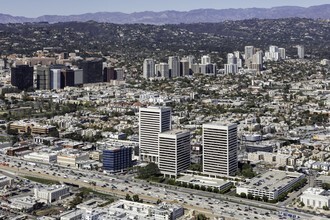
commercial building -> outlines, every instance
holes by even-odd
[[[203,124],[203,173],[211,175],[222,175],[231,176],[236,175],[237,170],[238,166],[237,157],[237,125],[235,124],[209,123],[211,124]]]
[[[245,46],[245,60],[247,60],[251,58],[252,58],[252,57],[254,53],[254,46]]]
[[[61,84],[60,88],[63,88],[68,86],[69,87],[75,86],[75,74],[74,70],[68,69],[62,69],[61,71],[60,82]]]
[[[298,45],[297,48],[297,54],[299,59],[303,59],[305,56],[305,49],[303,45]]]
[[[303,193],[300,197],[300,201],[304,203],[306,207],[307,206],[310,206],[314,208],[314,209],[318,208],[322,209],[324,207],[330,207],[330,191],[325,190],[321,188],[313,188],[311,187],[306,190]]]
[[[186,76],[190,74],[189,60],[187,58],[183,58],[182,60],[181,58],[180,65],[180,76]]]
[[[27,65],[18,65],[20,66],[12,67],[11,70],[11,84],[21,90],[25,90],[33,87],[33,67],[31,67]]]
[[[171,130],[159,134],[159,168],[162,174],[167,175],[174,176],[176,177],[179,173],[188,169],[190,165],[190,148],[191,150],[190,141],[190,132],[187,130]]]
[[[40,90],[50,90],[51,88],[51,80],[50,67],[48,66],[37,66],[36,69],[36,88]]]
[[[9,129],[18,131],[18,133],[23,133],[42,134],[48,134],[51,132],[56,130],[56,128],[55,126],[45,125],[41,125],[34,122],[24,121],[16,121],[8,124],[9,128]]]
[[[34,188],[34,194],[35,198],[42,202],[48,203],[49,204],[58,200],[60,200],[70,195],[70,189],[68,186],[60,185],[56,185],[52,186],[43,188]]]
[[[316,186],[321,187],[323,186],[321,185],[325,183],[330,184],[330,176],[320,175],[322,176],[317,177],[314,182]]]
[[[146,80],[147,79],[151,77],[154,77],[155,73],[155,63],[153,59],[145,59],[143,65],[143,76]]]
[[[246,195],[250,194],[254,196],[258,196],[262,198],[263,196],[267,196],[269,200],[274,200],[284,193],[288,192],[294,185],[303,179],[305,175],[300,173],[294,172],[289,172],[276,170],[272,170],[252,179],[245,183],[241,183],[236,189],[237,194],[245,193]]]
[[[237,57],[232,53],[228,53],[227,58],[227,64],[224,65],[224,70],[225,74],[236,74],[238,72]]]
[[[201,187],[202,186],[206,187],[206,188],[210,187],[214,189],[218,189],[221,193],[221,191],[225,191],[231,188],[233,184],[233,183],[229,181],[225,181],[221,179],[216,178],[212,178],[203,176],[191,175],[184,175],[176,180],[177,182],[186,183],[187,185],[191,184],[195,186],[197,185]]]
[[[30,161],[40,162],[45,163],[56,163],[57,161],[57,155],[56,153],[40,152],[32,152],[32,153],[25,155],[24,154],[24,159]]]
[[[102,82],[103,80],[103,63],[102,59],[98,58],[94,58],[92,59],[84,60],[81,65],[81,66],[83,70],[83,83],[95,83]]]
[[[132,150],[134,150],[130,147],[121,146],[119,147],[112,147],[103,151],[103,170],[107,171],[112,173],[119,172],[126,170],[133,165],[132,162]]]
[[[72,210],[65,212],[60,215],[60,220],[79,220],[83,219],[84,211],[82,210]]]
[[[13,179],[11,178],[6,176],[0,175],[0,188],[7,186],[10,186],[12,183]]]
[[[105,67],[103,70],[103,82],[110,82],[111,80],[115,80],[117,79],[117,75],[116,75],[114,67]]]
[[[57,163],[61,165],[75,167],[81,162],[89,160],[89,154],[87,153],[80,153],[80,152],[76,150],[71,150],[73,151],[65,151],[57,155]]]
[[[184,215],[184,210],[182,206],[175,204],[173,204],[161,203],[158,207],[154,209],[154,214],[155,220],[174,220],[179,218]]]
[[[158,144],[158,135],[159,133],[167,131],[171,129],[171,108],[167,107],[149,107],[147,108],[140,108],[139,113],[139,132],[140,154],[140,159],[143,161],[154,162],[158,164],[159,149]]]
[[[155,77],[169,78],[170,77],[169,72],[169,65],[166,63],[158,63],[160,64],[156,64],[155,67]]]
[[[178,56],[170,56],[168,59],[169,70],[169,74],[171,78],[179,77],[180,75],[180,60]]]

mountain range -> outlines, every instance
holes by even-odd
[[[47,22],[51,23],[75,21],[82,22],[89,21],[104,22],[122,24],[134,23],[155,24],[167,24],[190,23],[196,23],[219,22],[227,20],[240,20],[256,18],[261,19],[274,19],[295,17],[317,19],[330,19],[330,4],[323,5],[313,6],[307,8],[294,6],[286,6],[269,8],[225,9],[199,9],[188,11],[165,11],[157,12],[147,11],[130,13],[130,14],[118,12],[105,12],[89,13],[77,15],[69,15],[65,16],[53,15],[45,15],[34,18],[30,18],[19,16],[14,16],[0,13],[0,23],[13,23],[36,22]]]

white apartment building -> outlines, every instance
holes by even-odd
[[[305,205],[306,206],[310,206],[314,208],[314,209],[318,208],[322,209],[324,206],[329,207],[330,207],[330,191],[325,190],[321,188],[313,188],[311,187],[306,190],[303,193],[300,197],[300,201],[302,201]]]
[[[146,80],[147,79],[151,77],[154,77],[155,71],[155,63],[153,59],[145,59],[143,65],[143,76]]]
[[[50,187],[44,188],[34,188],[34,193],[35,199],[39,199],[42,202],[48,203],[48,204],[61,199],[70,195],[70,191],[68,186],[60,185],[55,185]]]
[[[305,51],[304,53],[305,49],[303,45],[298,45],[297,47],[297,51],[298,57],[299,59],[303,59],[305,56]]]
[[[246,195],[251,194],[254,196],[258,196],[262,198],[263,196],[267,196],[269,200],[273,200],[278,198],[282,194],[288,192],[292,186],[301,180],[305,177],[305,175],[297,172],[289,172],[277,170],[273,170],[265,173],[260,176],[254,178],[245,183],[241,183],[236,189],[237,194],[245,193]]]
[[[232,176],[236,174],[238,168],[237,159],[237,124],[231,124],[211,123],[209,124],[203,124],[203,173],[213,175],[221,175]]]
[[[252,57],[254,53],[254,46],[245,46],[245,60],[247,60],[251,58],[252,58]]]
[[[167,175],[174,176],[176,177],[179,173],[188,169],[190,164],[190,148],[191,150],[190,141],[190,132],[187,130],[169,130],[171,131],[164,132],[159,134],[159,168],[162,174]]]
[[[147,108],[140,108],[139,115],[139,133],[140,153],[140,157],[141,161],[154,162],[158,164],[159,151],[158,142],[158,134],[162,132],[169,131],[171,128],[171,108],[167,107],[149,107]]]

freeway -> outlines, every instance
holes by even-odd
[[[26,176],[32,176],[59,181],[65,183],[74,184],[83,187],[91,188],[96,191],[113,195],[123,198],[127,194],[138,194],[140,198],[146,201],[155,202],[159,199],[166,202],[173,203],[178,203],[182,205],[186,208],[193,209],[211,216],[229,216],[235,219],[247,219],[251,218],[258,219],[278,219],[277,211],[287,211],[294,214],[298,214],[303,219],[321,219],[311,214],[303,213],[293,209],[278,207],[278,205],[249,200],[231,196],[218,194],[190,189],[177,187],[161,184],[151,184],[141,180],[132,180],[123,176],[108,175],[100,173],[96,171],[85,170],[81,170],[63,167],[56,167],[45,164],[32,164],[15,157],[5,157],[1,158],[10,166],[0,166],[1,169],[13,172],[19,175]],[[243,213],[248,211],[253,213],[246,217]],[[93,182],[95,184],[89,184]]]

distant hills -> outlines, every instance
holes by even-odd
[[[83,22],[92,20],[98,22],[105,22],[121,24],[137,23],[154,24],[167,24],[190,23],[196,23],[219,22],[227,20],[240,20],[256,18],[261,19],[273,19],[297,17],[301,18],[324,19],[330,19],[330,4],[326,4],[324,5],[312,6],[308,8],[292,6],[287,6],[268,8],[258,8],[236,9],[198,9],[185,12],[179,11],[169,11],[153,12],[149,11],[141,12],[137,12],[129,14],[117,12],[102,12],[63,16],[53,15],[46,15],[35,18],[30,18],[5,14],[0,14],[0,23],[13,23],[36,22],[47,22],[51,23],[77,21]]]

